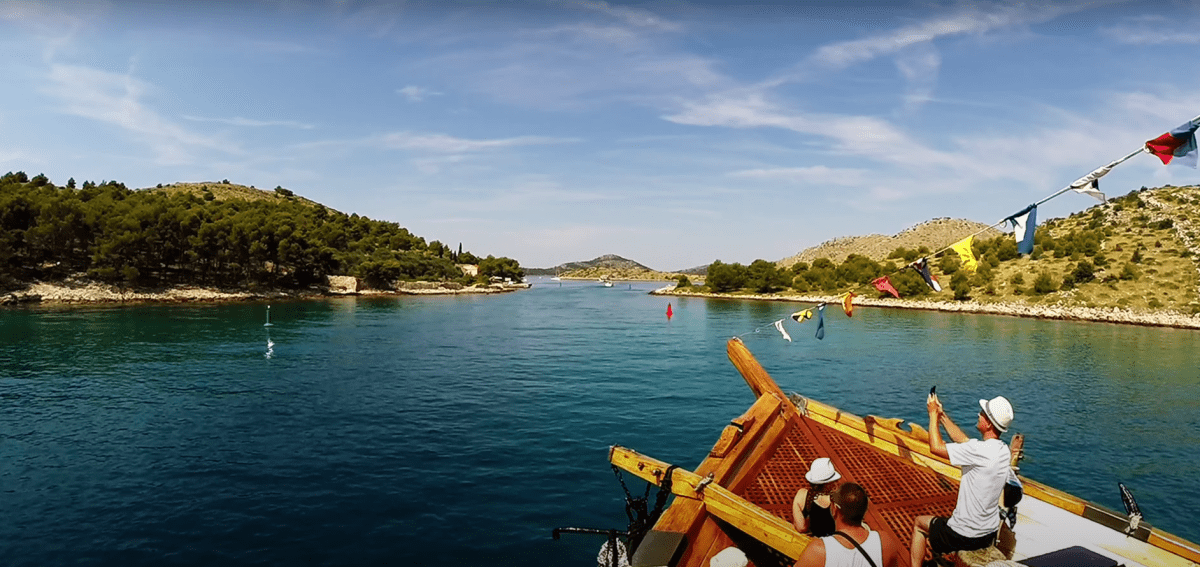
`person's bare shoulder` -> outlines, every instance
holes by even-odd
[[[796,567],[824,567],[826,557],[824,542],[818,538],[813,538],[805,548],[794,565]]]

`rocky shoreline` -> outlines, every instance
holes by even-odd
[[[969,301],[958,302],[855,297],[854,304],[860,306],[998,315],[1043,319],[1113,323],[1191,329],[1200,329],[1200,315],[1191,315],[1171,311],[1151,312],[1117,308],[1045,306],[992,303],[986,304]],[[814,304],[826,303],[840,306],[840,299],[836,296],[793,295],[789,294],[734,294],[693,292],[675,289],[672,285],[650,292],[656,295],[805,303]]]
[[[277,299],[311,299],[325,297],[355,296],[498,294],[529,288],[529,284],[490,284],[486,286],[465,286],[456,283],[422,282],[399,282],[394,290],[360,289],[334,286],[297,291],[285,290],[251,291],[187,285],[161,289],[128,289],[95,282],[68,281],[64,282],[35,282],[20,290],[0,295],[0,305],[35,304],[102,304],[125,303],[174,303],[246,301]]]

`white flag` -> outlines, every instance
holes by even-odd
[[[1102,202],[1106,202],[1106,197],[1098,188],[1098,179],[1110,172],[1112,168],[1112,164],[1099,168],[1071,184],[1070,188],[1079,193],[1089,195],[1096,198]]]
[[[791,342],[792,340],[790,336],[784,328],[783,325],[783,319],[775,321],[774,325],[776,328],[782,335],[787,341]]]

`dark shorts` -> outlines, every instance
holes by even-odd
[[[936,554],[949,553],[955,551],[966,551],[982,549],[992,545],[996,536],[996,532],[979,537],[965,537],[957,533],[947,525],[947,518],[941,517],[935,517],[930,521],[929,542],[932,551]]]

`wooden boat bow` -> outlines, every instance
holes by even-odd
[[[609,461],[614,465],[660,487],[668,475],[674,502],[666,509],[641,547],[655,539],[672,542],[652,565],[706,567],[711,556],[731,545],[744,550],[756,566],[790,565],[812,539],[792,526],[792,500],[797,491],[808,486],[803,476],[814,459],[829,457],[845,481],[861,484],[871,498],[865,520],[873,530],[890,532],[906,549],[911,543],[912,525],[918,515],[949,516],[955,505],[961,471],[928,450],[928,432],[915,423],[901,428],[903,420],[872,416],[860,417],[803,396],[785,394],[740,340],[734,337],[727,343],[727,355],[757,398],[752,406],[724,428],[709,454],[694,471],[684,470],[618,445],[610,448]],[[1121,532],[1122,515],[1022,476],[1028,505],[1041,519],[1022,516],[1028,530],[1049,530],[1039,542],[1026,543],[1027,550],[1079,540],[1071,530],[1089,529],[1088,547],[1123,558],[1125,564],[1200,566],[1200,551],[1195,544],[1143,524],[1128,536]]]

